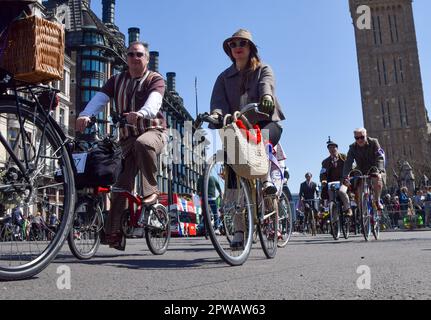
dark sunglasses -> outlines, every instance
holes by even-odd
[[[365,140],[365,137],[363,136],[359,136],[361,137],[355,137],[355,140],[358,140],[356,141],[361,140]]]
[[[243,48],[247,46],[248,45],[248,41],[246,40],[243,40],[239,41],[232,41],[229,43],[229,47],[232,49],[234,49],[238,47]]]
[[[134,58],[135,56],[139,58],[142,58],[145,54],[142,52],[135,52],[137,53],[132,52],[128,52],[127,55],[129,57]]]

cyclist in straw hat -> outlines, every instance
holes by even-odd
[[[262,62],[259,56],[257,47],[253,40],[252,35],[249,31],[241,29],[223,42],[223,49],[233,63],[232,65],[220,74],[216,81],[213,91],[211,101],[211,113],[213,118],[219,120],[227,114],[232,114],[248,104],[254,103],[258,103],[260,111],[267,114],[269,117],[260,116],[256,114],[248,115],[248,119],[253,125],[258,124],[263,131],[269,133],[268,140],[274,147],[279,143],[283,131],[280,122],[285,119],[282,109],[275,95],[275,81],[273,72],[270,66]],[[244,231],[242,226],[235,226],[235,236],[233,242],[230,244],[234,247],[243,245]],[[268,194],[274,194],[278,191],[268,176],[267,181],[264,181],[264,191]],[[230,182],[235,179],[229,179]]]

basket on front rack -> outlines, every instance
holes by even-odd
[[[13,74],[15,79],[21,81],[29,83],[45,83],[51,81],[63,79],[65,36],[64,29],[61,25],[36,16],[32,16],[13,22],[9,29],[7,44],[3,55],[0,59],[0,67],[3,68]]]

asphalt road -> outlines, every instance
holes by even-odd
[[[100,299],[189,300],[238,300],[345,299],[431,299],[431,231],[383,233],[380,240],[367,243],[360,236],[336,242],[328,236],[309,237],[295,235],[288,247],[280,250],[274,260],[266,260],[260,247],[256,246],[246,264],[241,267],[231,268],[221,261],[209,241],[202,239],[173,239],[166,255],[158,257],[152,256],[143,240],[129,240],[126,252],[123,253],[101,246],[98,256],[87,262],[77,262],[65,246],[55,262],[35,278],[26,281],[0,283],[0,299]],[[64,280],[70,270],[70,290]]]

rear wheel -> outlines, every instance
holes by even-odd
[[[340,220],[340,214],[338,204],[332,201],[329,206],[330,219],[331,227],[331,232],[334,239],[335,240],[339,240],[341,231]]]
[[[278,224],[278,202],[277,198],[267,197],[263,199],[262,203],[259,207],[259,212],[261,215],[259,218],[259,222],[257,226],[257,231],[260,239],[261,245],[265,255],[269,259],[273,259],[276,255],[278,244],[279,233]]]
[[[166,208],[162,204],[157,204],[148,209],[149,211],[149,221],[147,226],[145,229],[145,236],[148,247],[154,255],[163,255],[167,251],[171,235],[170,228],[170,218]]]
[[[278,225],[279,233],[279,237],[278,248],[282,248],[286,247],[291,238],[293,227],[293,220],[291,207],[289,199],[287,193],[283,192],[279,200],[279,221]]]
[[[73,217],[74,193],[74,181],[72,165],[65,144],[54,126],[36,109],[35,105],[29,102],[23,102],[18,109],[14,100],[0,100],[0,130],[2,139],[0,146],[0,219],[10,214],[12,209],[18,206],[22,208],[25,217],[37,216],[40,211],[47,220],[54,214],[58,217],[58,223],[54,226],[50,226],[44,231],[48,236],[43,237],[39,234],[32,241],[22,242],[14,238],[10,238],[0,244],[0,280],[17,280],[29,278],[41,272],[56,256],[62,247],[71,227]],[[22,165],[27,172],[23,174],[17,165]],[[60,172],[62,177],[61,182],[57,179]],[[42,221],[46,225],[48,221]]]

